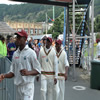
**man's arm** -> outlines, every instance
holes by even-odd
[[[7,74],[4,74],[4,78],[13,78],[14,77],[14,73],[11,72]]]
[[[0,82],[6,78],[10,78],[14,77],[14,74],[11,72],[7,74],[1,74],[0,77]]]
[[[41,48],[39,54],[38,58],[40,65],[42,64],[42,60],[41,53]]]
[[[41,49],[44,47],[41,47],[38,58],[40,65],[41,67],[42,62],[41,53]],[[39,79],[39,75],[36,76],[36,80],[38,83]]]
[[[35,69],[31,71],[26,70],[28,69],[22,69],[24,70],[20,70],[21,75],[24,76],[30,76],[30,75],[34,76],[39,74],[40,73],[36,70]]]
[[[68,72],[68,66],[66,66],[65,69],[65,82],[67,80]]]
[[[67,54],[65,54],[65,82],[67,80],[68,72],[69,63],[67,58]]]
[[[14,73],[11,72],[7,74],[4,74],[4,78],[13,78],[14,77]]]
[[[54,57],[54,65],[55,71],[54,69],[55,73],[54,83],[57,84],[58,72],[58,60],[56,55],[56,51]]]

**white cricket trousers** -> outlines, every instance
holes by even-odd
[[[58,98],[60,99],[57,100],[64,100],[65,88],[65,80],[58,80],[59,82],[59,94]]]
[[[33,100],[34,94],[34,83],[27,83],[29,84],[21,85],[17,86],[17,98],[16,96],[17,99],[15,100]]]
[[[46,80],[41,80],[41,100],[58,100],[58,96],[59,92],[58,81],[56,85],[54,85],[54,80],[52,79],[48,79]]]

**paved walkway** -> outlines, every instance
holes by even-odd
[[[76,69],[77,77],[76,79],[78,80],[75,82],[73,82],[72,79],[71,75],[69,75],[68,80],[66,82],[66,87],[65,92],[66,90],[65,95],[65,100],[100,100],[100,91],[99,90],[95,90],[90,88],[90,80],[89,76],[85,73],[83,72],[85,71],[81,71],[83,70],[78,68]],[[41,100],[40,97],[40,83],[35,82],[35,87],[36,85],[35,91],[36,89],[35,94],[35,100]],[[79,86],[83,86],[82,87],[83,90],[79,90],[81,89]],[[75,89],[73,89],[74,86]]]
[[[85,74],[87,73],[81,69],[77,68],[76,71],[76,80],[78,81],[74,82],[72,80],[72,71],[70,71],[70,73],[67,81],[66,81],[65,96],[65,100],[100,100],[100,90],[95,90],[90,88],[90,79],[89,75]],[[35,80],[35,95],[34,100],[41,100],[40,95],[40,82],[36,82]],[[0,99],[2,95],[1,91],[0,90]],[[83,90],[79,90],[81,89],[80,86],[81,86]],[[1,86],[3,84],[0,84],[0,88]],[[3,91],[3,95],[5,95],[4,93]],[[1,98],[0,100],[2,100]],[[73,89],[74,88],[76,89]]]

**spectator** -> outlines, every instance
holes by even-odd
[[[43,48],[46,44],[47,37],[45,35],[42,39],[43,41],[43,46],[42,44]]]
[[[8,50],[8,55],[9,53],[8,58],[11,62],[12,61],[12,57],[14,52],[15,52],[16,48],[15,41],[14,43],[14,38],[12,37],[11,36],[10,41],[7,46]]]
[[[80,42],[76,41],[76,51],[75,49],[76,53],[76,58],[78,55],[79,47],[79,43]]]
[[[0,44],[0,56],[2,57],[3,56],[7,56],[7,47],[5,42],[5,38],[3,37],[1,37]]]
[[[55,46],[55,40],[53,40],[52,45],[54,48]]]
[[[34,49],[32,43],[32,38],[29,37],[28,40],[28,46],[32,49]]]
[[[38,46],[40,47],[38,48],[41,48],[43,41],[44,40],[39,40]]]
[[[39,54],[40,49],[37,43],[36,42],[33,46],[35,53],[36,51],[37,59]]]

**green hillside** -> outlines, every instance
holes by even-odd
[[[27,4],[26,3],[24,4],[17,5],[12,5],[0,4],[0,21],[11,21],[9,20],[13,21],[17,21],[30,22],[39,22],[44,21],[46,20],[45,13],[46,15],[46,10],[47,12],[49,17],[52,19],[53,15],[53,6],[51,5],[33,4],[29,4],[31,3]],[[100,0],[95,0],[95,18],[99,13],[100,15]],[[62,12],[64,11],[64,8],[59,6],[55,6],[55,18],[57,18],[61,13]]]
[[[17,21],[32,22],[36,22],[45,21],[46,17],[45,19],[46,11],[47,11],[49,17],[52,19],[53,13],[53,6],[47,5],[32,4],[26,4],[14,5],[10,5],[0,4],[0,21],[9,21],[7,20]],[[55,17],[58,17],[64,9],[63,7],[55,7]]]

